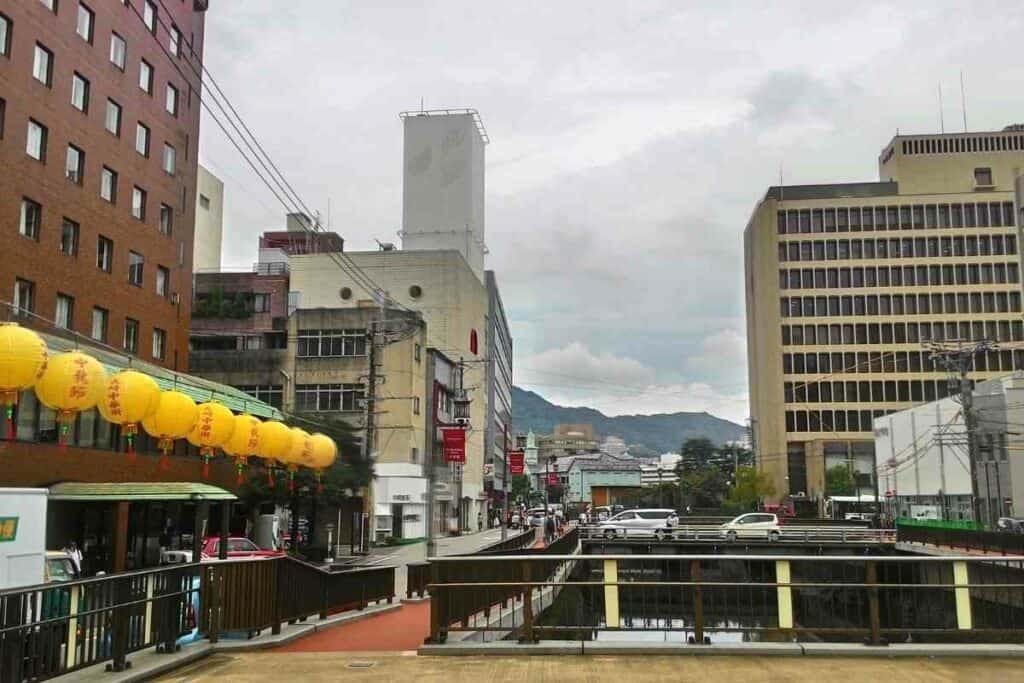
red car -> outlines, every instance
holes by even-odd
[[[279,550],[266,550],[259,547],[249,539],[242,537],[229,537],[227,558],[263,558],[284,556],[284,552]],[[219,553],[220,537],[206,537],[202,549],[202,559],[218,559]]]

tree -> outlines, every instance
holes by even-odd
[[[853,495],[855,488],[855,482],[853,474],[850,469],[846,464],[838,464],[826,469],[825,491],[827,496],[840,496]]]
[[[510,501],[516,501],[521,500],[525,503],[530,501],[531,488],[530,479],[527,475],[516,475],[511,478],[510,487]]]
[[[714,457],[717,450],[715,444],[709,439],[705,437],[690,437],[683,442],[680,451],[681,459],[678,467],[684,472],[691,472],[705,468]]]
[[[757,504],[764,498],[774,495],[775,491],[773,483],[766,474],[757,472],[754,467],[739,467],[734,484],[726,499],[726,505],[737,510],[746,511],[756,509]]]
[[[706,467],[684,474],[680,480],[680,488],[684,496],[689,496],[696,507],[719,507],[728,490],[725,476],[716,467]]]

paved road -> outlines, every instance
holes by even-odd
[[[390,548],[376,548],[361,565],[396,565],[396,596],[405,597],[407,581],[406,564],[426,560],[426,542]],[[484,546],[501,540],[501,529],[494,529],[457,537],[448,537],[437,540],[437,554],[441,556],[472,552]],[[520,533],[511,529],[510,534]]]
[[[523,681],[628,681],[634,683],[677,681],[738,681],[744,683],[776,683],[780,681],[899,681],[903,683],[929,683],[951,681],[1020,681],[1021,665],[1019,659],[959,658],[842,658],[723,656],[578,656],[467,657],[421,657],[376,653],[266,653],[217,654],[158,679],[170,683],[279,683],[283,680],[308,681],[405,681],[453,683],[460,681],[488,681],[516,683]]]

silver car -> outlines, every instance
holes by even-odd
[[[620,512],[599,525],[599,533],[607,539],[639,537],[647,537],[666,538],[671,537],[672,531],[668,519],[677,515],[673,509],[634,509]]]

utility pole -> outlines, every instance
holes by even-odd
[[[502,517],[500,522],[501,536],[502,540],[507,539],[507,529],[509,494],[508,442],[508,423],[505,421],[503,433],[503,490],[504,494],[503,499]]]
[[[368,337],[368,385],[365,401],[365,428],[361,451],[363,461],[369,464],[373,453],[373,446],[375,426],[375,400],[377,376],[377,345],[376,340],[377,330],[372,321]],[[375,538],[376,530],[376,518],[374,505],[372,463],[370,467],[371,473],[367,488],[366,522],[370,527],[368,531],[364,529],[364,533],[360,540],[360,547],[367,553]]]
[[[436,547],[434,526],[435,506],[436,470],[435,459],[435,443],[438,423],[437,414],[437,404],[439,393],[436,377],[435,355],[428,349],[426,368],[426,386],[427,394],[430,398],[427,408],[425,428],[425,459],[427,494],[426,515],[426,531],[427,535],[426,552],[426,557],[429,558],[436,555]]]
[[[981,521],[981,504],[979,492],[978,467],[977,419],[973,407],[973,391],[968,375],[974,356],[997,348],[995,344],[987,340],[982,340],[965,345],[958,342],[954,348],[940,343],[933,343],[925,348],[930,348],[932,360],[940,362],[950,375],[949,380],[950,391],[957,390],[964,417],[970,470],[972,499],[972,518],[977,525]]]

